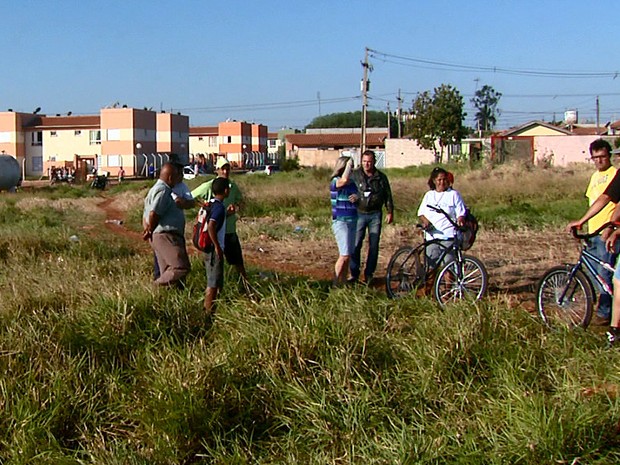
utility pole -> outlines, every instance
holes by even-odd
[[[371,70],[371,66],[368,62],[368,56],[369,50],[367,46],[365,49],[365,55],[364,62],[362,62],[363,70],[363,79],[361,84],[362,98],[362,110],[361,133],[361,144],[360,142],[361,154],[366,150],[366,137],[367,115],[367,105],[369,85],[368,74],[369,70]]]
[[[387,106],[387,130],[388,128],[387,135],[388,133],[387,137],[389,138],[391,133],[391,120],[390,105],[388,101]]]
[[[319,117],[321,116],[321,100],[320,91],[318,91],[317,94],[318,105],[318,109]]]
[[[596,119],[597,135],[601,134],[600,133],[600,128],[599,130],[600,124],[600,111],[599,96],[597,96],[596,99]]]
[[[401,89],[399,89],[398,92],[397,102],[398,102],[397,112],[398,132],[398,138],[400,139],[402,136],[402,112],[401,105],[402,101],[401,94]]]

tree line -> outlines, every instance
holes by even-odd
[[[502,94],[487,84],[476,90],[471,102],[476,110],[474,117],[476,128],[469,128],[464,125],[464,120],[467,114],[464,110],[464,100],[457,88],[447,84],[443,84],[430,91],[420,92],[413,101],[411,109],[404,114],[404,121],[399,121],[396,116],[379,111],[367,111],[367,127],[390,127],[390,137],[398,137],[399,123],[404,134],[416,140],[420,147],[434,152],[437,160],[441,162],[445,147],[459,143],[467,135],[475,133],[479,135],[488,134],[495,127],[499,113],[498,105]],[[343,113],[335,113],[314,118],[305,128],[328,128],[361,127],[361,111]]]

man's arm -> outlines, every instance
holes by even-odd
[[[212,180],[210,180],[201,184],[192,191],[191,190],[191,194],[195,199],[199,199],[208,202],[212,197],[211,188],[212,184]]]
[[[393,208],[394,210],[393,199],[391,189],[387,176],[383,175],[384,181],[384,188],[386,191],[386,199],[385,204],[387,212],[386,217],[386,223],[390,225],[393,221]]]
[[[194,207],[195,205],[195,199],[189,199],[185,197],[180,196],[175,199],[176,206],[182,209],[190,209]]]
[[[153,232],[159,223],[160,217],[156,212],[152,210],[149,214],[146,223],[144,224],[144,228],[142,236],[144,240],[148,240],[152,239]]]
[[[223,257],[223,249],[222,249],[217,236],[217,221],[211,218],[208,223],[207,230],[215,249],[215,251],[220,259],[224,258]]]
[[[599,196],[589,208],[586,212],[579,220],[571,222],[566,226],[566,231],[569,232],[574,227],[578,229],[582,228],[583,224],[600,212],[612,199],[611,196],[606,193],[604,193]],[[614,211],[615,216],[616,211]]]

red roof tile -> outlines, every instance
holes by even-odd
[[[588,127],[574,126],[570,131],[575,135],[603,135],[607,134],[607,129],[605,126],[601,126],[597,131],[597,127]]]
[[[189,128],[189,132],[190,136],[218,136],[219,132],[218,126],[194,126]]]
[[[88,115],[84,116],[36,116],[28,121],[24,126],[39,129],[52,129],[56,130],[69,129],[82,129],[89,128],[96,129],[100,128],[100,115]]]
[[[361,134],[357,133],[333,133],[329,134],[323,133],[321,134],[289,134],[285,136],[286,140],[290,143],[299,147],[356,147],[360,146],[361,140]],[[370,147],[383,147],[385,138],[387,137],[387,133],[369,133],[366,137],[366,145]]]

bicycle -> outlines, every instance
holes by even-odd
[[[419,290],[432,282],[432,290],[433,296],[443,308],[447,303],[463,300],[480,300],[486,292],[488,281],[488,274],[483,263],[474,257],[462,253],[473,245],[473,240],[467,243],[464,248],[463,234],[467,232],[467,228],[460,227],[445,211],[440,208],[429,206],[432,210],[442,213],[457,230],[457,235],[446,245],[445,240],[439,239],[426,240],[416,246],[405,246],[398,249],[392,256],[387,267],[386,280],[386,291],[389,298],[398,298]],[[442,250],[435,266],[429,260],[427,249],[432,245],[436,245]],[[453,256],[450,260],[442,266],[448,256]]]
[[[614,268],[587,251],[588,240],[599,235],[601,231],[610,226],[619,226],[619,223],[606,223],[593,233],[580,235],[574,227],[571,231],[573,236],[582,241],[581,251],[577,263],[554,266],[545,273],[539,282],[536,295],[536,304],[539,315],[547,326],[552,327],[562,324],[571,327],[587,328],[591,320],[596,296],[595,287],[592,279],[596,280],[602,293],[613,295],[613,291],[597,270],[597,264],[613,273]]]

